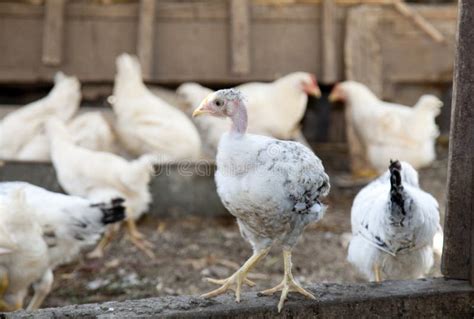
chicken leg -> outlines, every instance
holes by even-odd
[[[373,268],[375,278],[375,282],[381,282],[381,278],[380,267],[378,263],[374,263]]]
[[[153,248],[153,244],[146,240],[141,232],[138,231],[135,221],[132,219],[127,219],[126,223],[127,227],[127,231],[131,242],[140,250],[144,252],[146,255],[152,259],[155,259],[155,255],[151,249]]]
[[[7,272],[2,268],[0,268],[0,312],[6,312],[11,311],[13,310],[11,306],[3,300],[4,295],[7,290],[9,285],[9,281]]]
[[[262,291],[261,294],[266,295],[272,295],[278,291],[282,291],[280,299],[278,306],[278,312],[281,312],[283,306],[288,294],[288,292],[292,291],[297,292],[311,299],[316,299],[315,296],[300,286],[295,280],[292,274],[291,250],[283,250],[284,268],[284,277],[281,283],[273,288]]]
[[[39,309],[41,305],[46,297],[50,293],[54,281],[54,277],[52,271],[48,270],[43,276],[39,282],[33,285],[34,289],[34,295],[32,299],[28,305],[27,310],[28,311]]]
[[[87,254],[88,259],[98,259],[103,257],[105,249],[115,236],[120,228],[120,224],[118,224],[109,227],[100,241],[94,249],[94,250]]]
[[[200,296],[204,298],[209,298],[217,296],[224,293],[230,289],[235,290],[236,302],[240,302],[240,295],[242,284],[246,284],[252,287],[256,284],[247,279],[248,272],[263,258],[268,254],[270,248],[266,248],[256,252],[233,274],[229,277],[225,279],[218,280],[210,278],[206,278],[209,282],[221,285],[222,286],[212,291]]]

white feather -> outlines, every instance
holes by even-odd
[[[116,127],[119,139],[125,148],[133,155],[138,156],[148,153],[156,154],[162,162],[167,162],[188,159],[197,159],[200,155],[201,141],[196,128],[189,118],[181,111],[153,94],[144,84],[142,80],[140,66],[137,59],[127,54],[122,54],[116,60],[117,70],[114,87],[114,99],[113,108],[117,118]]]
[[[38,143],[36,137],[42,133],[44,123],[51,117],[55,116],[65,121],[71,118],[78,108],[80,100],[80,84],[76,77],[68,77],[63,74],[57,76],[55,80],[55,85],[49,94],[45,97],[29,104],[16,111],[9,113],[0,123],[0,158],[9,159],[15,159],[24,158],[32,155],[22,155],[23,149],[29,149],[28,143]],[[38,158],[44,157],[45,152],[40,149]]]
[[[17,187],[7,196],[0,197],[0,229],[1,243],[3,252],[9,251],[9,253],[0,255],[0,274],[8,277],[8,287],[4,294],[3,299],[11,308],[10,310],[15,310],[23,307],[23,301],[31,285],[41,279],[45,273],[49,272],[49,260],[47,250],[47,246],[42,237],[42,230],[36,219],[31,217],[35,212],[36,208],[27,204],[25,199],[25,195],[22,187]]]
[[[74,143],[85,148],[92,150],[108,152],[113,152],[116,150],[115,143],[115,137],[111,128],[100,112],[87,112],[73,118],[67,125]],[[50,162],[50,151],[48,138],[45,133],[42,133],[37,135],[24,147],[22,149],[17,158],[20,160]]]
[[[386,173],[362,189],[357,195],[354,200],[351,212],[352,236],[348,253],[348,261],[352,264],[369,280],[375,280],[374,265],[381,266],[383,279],[404,279],[417,278],[427,273],[433,265],[433,238],[439,227],[439,213],[437,201],[429,194],[420,189],[418,185],[418,177],[415,170],[406,162],[402,162],[402,184],[407,195],[406,200],[411,202],[404,223],[404,227],[394,226],[390,220],[391,212],[390,207],[390,172]],[[386,246],[380,245],[380,241],[386,244]],[[404,249],[408,244],[410,248]]]
[[[435,159],[435,141],[439,134],[439,130],[435,122],[435,118],[439,113],[443,103],[433,95],[423,95],[413,108],[398,104],[381,101],[363,84],[351,81],[339,83],[337,88],[344,92],[348,110],[358,136],[366,150],[368,158],[372,166],[380,172],[384,171],[388,162],[394,158],[408,162],[416,168],[427,166]]]
[[[51,145],[51,157],[60,184],[67,193],[86,198],[92,201],[102,202],[117,198],[125,198],[127,210],[127,217],[136,220],[146,211],[151,200],[151,195],[148,187],[151,177],[153,165],[157,158],[152,155],[145,155],[136,160],[128,161],[111,153],[92,151],[74,144],[71,137],[64,124],[56,119],[50,119],[47,124],[47,130]]]

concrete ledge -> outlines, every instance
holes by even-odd
[[[176,217],[193,215],[206,217],[229,216],[218,197],[214,180],[215,165],[204,161],[195,163],[185,162],[156,167],[155,174],[150,186],[153,197],[153,202],[149,210],[152,215],[163,217]],[[53,191],[63,192],[57,181],[55,171],[52,165],[48,163],[30,162],[0,161],[0,181],[26,181]]]
[[[338,284],[320,284],[309,287],[318,300],[312,301],[291,293],[281,314],[281,318],[368,318],[372,317],[423,318],[474,318],[474,288],[465,281],[438,278],[412,281],[394,281],[381,283],[353,284],[344,285]],[[29,313],[24,311],[1,315],[5,318],[129,318],[228,318],[271,318],[277,316],[277,306],[279,295],[268,297],[257,296],[257,293],[244,293],[240,304],[235,303],[233,296],[229,294],[210,300],[187,296],[156,298],[131,301],[78,305],[56,308],[45,309]]]

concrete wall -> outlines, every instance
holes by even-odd
[[[153,196],[153,203],[150,209],[150,214],[157,217],[175,217],[191,215],[197,215],[207,217],[228,216],[228,213],[222,205],[220,200],[216,192],[216,188],[214,180],[214,175],[215,165],[207,163],[182,163],[160,167],[156,167],[155,174],[150,186]],[[51,164],[44,163],[22,162],[4,162],[0,167],[0,181],[25,181],[48,189],[54,191],[62,191],[57,181],[55,171]]]
[[[281,313],[281,318],[474,318],[474,289],[465,281],[447,280],[440,278],[411,281],[395,281],[391,282],[343,285],[337,284],[320,284],[309,287],[317,299],[313,301],[291,293]],[[255,293],[243,293],[241,304],[236,302],[231,294],[208,300],[197,297],[184,296],[157,298],[119,302],[109,302],[101,304],[75,305],[59,308],[45,309],[30,313],[24,311],[3,315],[2,318],[36,318],[40,319],[53,318],[227,318],[273,318],[277,316],[277,306],[279,295],[268,297],[259,296]]]

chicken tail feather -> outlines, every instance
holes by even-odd
[[[126,201],[122,198],[113,198],[110,202],[106,203],[92,204],[91,207],[96,207],[100,208],[103,214],[102,219],[102,223],[106,225],[106,224],[110,224],[118,222],[124,220],[126,216],[124,202]]]
[[[391,183],[390,194],[391,202],[401,210],[402,215],[405,215],[404,208],[404,188],[402,184],[402,180],[401,173],[402,168],[401,163],[397,160],[393,161],[390,161],[389,172],[390,170],[390,185]]]

